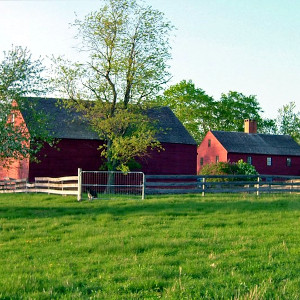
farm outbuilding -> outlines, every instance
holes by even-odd
[[[260,134],[256,133],[256,122],[252,120],[245,120],[245,132],[209,131],[198,148],[197,165],[197,171],[200,172],[203,166],[210,163],[221,162],[236,162],[241,159],[253,165],[260,174],[271,175],[283,175],[300,176],[300,145],[295,142],[289,135],[282,135]]]
[[[36,163],[26,159],[22,161],[15,161],[13,165],[8,169],[0,168],[0,178],[8,177],[15,178],[28,178],[32,180],[36,177],[44,177],[42,176],[55,177],[76,175],[78,167],[84,170],[98,170],[103,163],[98,148],[103,142],[97,135],[79,115],[75,112],[71,112],[58,105],[58,100],[53,98],[32,98],[31,101],[35,101],[37,109],[44,112],[47,116],[48,122],[47,126],[52,135],[58,142],[53,148],[46,144],[38,154],[37,158],[40,162]],[[154,120],[162,130],[157,136],[164,150],[159,152],[155,150],[150,151],[148,156],[139,160],[141,167],[141,171],[147,174],[196,174],[197,162],[197,144],[185,128],[168,107],[160,107],[147,110],[148,116]],[[25,122],[30,116],[25,108],[21,113],[20,118],[23,118]]]

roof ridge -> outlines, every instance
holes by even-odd
[[[87,122],[83,122],[79,117],[74,119],[74,117],[80,113],[73,111],[69,111],[60,105],[55,104],[61,99],[57,98],[29,97],[26,99],[30,99],[36,102],[36,107],[42,111],[44,111],[51,116],[49,123],[50,130],[53,134],[53,138],[80,139],[85,139],[100,140],[99,136],[91,128]],[[155,107],[147,109],[147,115],[151,118],[157,121],[159,127],[166,130],[168,129],[167,134],[161,132],[157,134],[157,138],[160,142],[165,143],[186,144],[197,145],[197,143],[169,107],[164,106],[165,107]],[[22,113],[26,122],[26,114],[31,112],[24,110]]]
[[[291,136],[287,135],[258,134],[252,134],[241,132],[212,131],[212,133],[216,138],[224,147],[228,152],[237,153],[257,154],[278,155],[293,155],[300,156],[300,146]]]

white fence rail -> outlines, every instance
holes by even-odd
[[[34,192],[53,194],[66,195],[77,195],[78,193],[78,176],[69,176],[65,177],[54,178],[48,177],[36,177],[35,179],[34,188]]]
[[[4,180],[1,180],[0,183],[0,193],[6,193],[23,192],[27,192],[28,185],[27,180],[28,179],[16,179],[8,178]]]
[[[63,195],[78,195],[78,176],[69,176],[67,177],[54,178],[48,177],[36,177],[34,183],[28,183],[26,179],[9,179],[0,181],[0,193],[25,193],[29,192],[34,193],[43,193]]]

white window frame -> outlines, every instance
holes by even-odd
[[[252,156],[248,156],[247,159],[247,163],[251,165],[252,165]]]

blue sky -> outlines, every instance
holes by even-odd
[[[265,117],[276,117],[278,108],[291,101],[296,102],[298,111],[300,107],[300,95],[298,91],[300,76],[300,1],[296,0],[157,0],[145,0],[146,3],[163,12],[176,28],[175,35],[172,39],[172,61],[170,62],[173,78],[170,84],[174,84],[183,79],[191,79],[194,83],[216,99],[220,97],[221,93],[226,93],[230,90],[235,90],[246,95],[256,95],[265,113]],[[0,5],[0,52],[10,49],[12,44],[16,45],[27,46],[35,56],[65,55],[73,59],[77,59],[78,55],[75,49],[76,41],[73,37],[75,33],[69,24],[75,20],[75,11],[79,18],[100,7],[100,0],[67,0],[5,1],[1,0]]]

